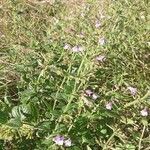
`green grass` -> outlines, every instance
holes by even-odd
[[[150,117],[150,93],[149,89],[150,85],[150,77],[149,33],[149,23],[150,17],[148,13],[149,2],[145,0],[139,0],[135,1],[131,0],[113,0],[102,1],[96,0],[76,1],[52,1],[46,2],[42,1],[12,0],[2,0],[0,3],[0,102],[0,149],[27,150],[25,149],[38,150],[58,150],[56,149],[89,150],[150,150]],[[59,146],[52,140],[58,134],[71,139],[72,143],[72,147]],[[85,49],[81,52],[75,52],[63,48],[67,43],[72,47],[77,45]],[[84,95],[87,89],[91,89],[98,96],[97,100],[93,100],[91,96]],[[138,90],[134,96],[127,88],[131,86]],[[145,107],[149,116],[141,116],[141,112]],[[112,109],[108,110],[105,105],[112,101]],[[98,41],[101,37],[105,39],[104,45],[100,45]],[[95,58],[100,55],[106,58],[98,62]],[[100,21],[101,26],[97,28],[95,26],[96,20]]]

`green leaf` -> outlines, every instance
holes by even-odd
[[[13,107],[12,111],[12,115],[15,119],[16,118],[24,119],[25,117],[26,116],[22,115],[19,109],[19,106],[14,106],[16,107]]]
[[[16,119],[10,119],[7,124],[7,125],[11,127],[18,128],[22,126],[21,120],[18,118],[14,118]]]
[[[106,134],[107,132],[107,130],[105,129],[103,129],[100,131],[102,134]]]
[[[82,136],[82,143],[88,143],[89,140],[84,136]]]
[[[0,123],[2,123],[2,124],[7,122],[8,116],[8,114],[6,112],[0,111]]]
[[[90,146],[87,145],[87,150],[92,150],[90,147]]]
[[[31,111],[29,106],[27,105],[19,105],[21,106],[17,106],[13,107],[12,112],[12,116],[15,118],[19,118],[20,120],[24,120],[25,119],[27,114],[30,114],[30,110]]]
[[[141,121],[144,126],[147,126],[148,124],[148,120],[147,122],[146,118],[143,118]]]

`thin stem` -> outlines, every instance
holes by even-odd
[[[138,150],[141,150],[141,146],[142,140],[145,130],[146,126],[144,125],[141,136],[139,141]]]
[[[76,82],[77,78],[75,81],[75,82],[73,91],[70,98],[69,97],[69,101],[64,110],[62,114],[58,120],[58,122],[55,127],[54,131],[57,130],[58,126],[62,119],[64,112],[65,114],[68,109],[74,97],[76,89],[77,89],[77,80]],[[83,59],[79,67],[77,74],[79,77],[80,72],[82,68],[83,62],[84,64],[84,59],[86,58],[86,54],[85,54]],[[81,84],[81,83],[80,82],[80,84]]]
[[[107,141],[104,145],[102,150],[105,150],[107,145],[108,145],[111,140],[115,135],[115,132],[114,132]]]
[[[129,107],[137,103],[141,102],[145,99],[150,96],[150,90],[140,99],[138,99],[132,102],[127,103],[124,107],[125,108]]]
[[[54,103],[53,106],[53,110],[54,110],[56,106],[57,98],[61,88],[65,82],[67,77],[65,76],[62,81],[60,85],[60,88],[57,90]],[[71,70],[72,63],[71,62],[68,68],[67,71],[68,72],[72,71]],[[74,54],[73,58],[73,60],[75,56]],[[68,78],[69,78],[69,77],[68,76]]]

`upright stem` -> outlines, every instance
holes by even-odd
[[[142,140],[145,130],[146,126],[144,125],[141,136],[139,141],[138,150],[141,150],[141,146]]]

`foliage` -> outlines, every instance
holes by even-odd
[[[131,0],[83,1],[58,1],[2,0],[0,4],[0,44],[0,142],[0,149],[15,149],[20,150],[25,149],[41,150],[64,149],[81,150],[79,149],[96,150],[102,149],[119,150],[137,150],[148,149],[150,144],[150,123],[149,114],[150,108],[149,71],[149,47],[150,45],[148,32],[149,28],[148,1],[144,0],[139,0],[135,1]],[[65,139],[71,139],[71,146],[68,147],[57,145],[53,139],[58,135],[64,136]]]

